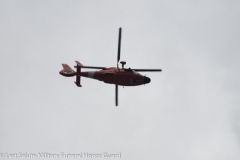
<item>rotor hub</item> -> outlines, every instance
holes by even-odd
[[[124,68],[124,65],[127,63],[124,61],[119,62],[122,64],[122,68]]]

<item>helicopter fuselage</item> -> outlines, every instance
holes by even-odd
[[[124,86],[136,86],[144,84],[150,83],[150,78],[146,77],[131,69],[127,69],[121,68],[123,69],[118,68],[110,67],[112,68],[107,68],[102,70],[96,71],[81,72],[79,73],[73,71],[73,72],[66,70],[63,69],[60,73],[62,75],[68,77],[76,76],[80,76],[94,79],[105,82],[106,83],[119,85]]]

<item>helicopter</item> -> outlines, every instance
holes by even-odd
[[[125,61],[120,61],[121,43],[122,28],[119,28],[118,44],[117,61],[117,67],[108,67],[110,68],[105,67],[91,66],[86,66],[82,65],[79,61],[75,61],[77,65],[73,67],[77,69],[76,70],[75,72],[70,66],[66,64],[62,64],[63,69],[59,72],[62,76],[68,77],[72,77],[76,76],[76,80],[75,83],[78,87],[82,87],[81,82],[80,84],[81,78],[81,77],[85,77],[95,79],[110,84],[115,84],[115,105],[118,106],[118,86],[136,86],[143,85],[147,84],[151,82],[151,80],[149,77],[141,75],[141,74],[137,72],[160,72],[163,70],[159,69],[139,69],[123,68],[126,63]],[[95,69],[101,69],[97,71],[92,71],[82,72],[81,70],[82,68]],[[119,68],[119,60],[122,66],[123,67]]]

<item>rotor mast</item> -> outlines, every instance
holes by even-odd
[[[122,69],[124,69],[124,65],[127,63],[124,61],[119,62],[122,64]]]

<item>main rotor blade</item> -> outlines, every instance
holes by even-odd
[[[138,72],[161,72],[163,70],[159,69],[131,69]]]
[[[115,85],[115,105],[118,106],[118,85]]]
[[[121,28],[119,28],[119,34],[118,45],[118,49],[117,62],[117,67],[118,69],[118,64],[120,59],[121,45]]]
[[[106,67],[102,67],[92,66],[81,66],[81,68],[85,68],[94,69],[106,69]],[[77,68],[77,66],[74,66],[74,68]]]

